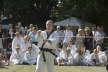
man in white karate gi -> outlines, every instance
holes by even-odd
[[[55,32],[53,30],[53,21],[52,20],[48,20],[46,23],[46,30],[41,32],[41,34],[40,34],[42,38],[41,39],[38,44],[38,46],[39,46],[41,51],[39,52],[37,60],[36,72],[45,72],[45,68],[44,70],[46,64],[47,67],[47,71],[50,72],[54,72],[54,60],[55,56],[56,56],[54,52],[55,52],[55,50],[57,47],[56,46],[58,38],[55,36],[57,36]]]

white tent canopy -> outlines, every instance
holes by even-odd
[[[54,25],[61,26],[76,26],[80,27],[81,25],[81,20],[79,20],[79,19],[75,17],[72,17],[58,22],[55,22]]]

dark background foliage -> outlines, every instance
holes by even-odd
[[[100,24],[104,26],[104,29],[107,33],[107,26],[108,20],[107,22],[108,14],[108,1],[106,0],[0,0],[0,14],[9,15],[7,14],[12,14],[14,17],[15,21],[19,21],[23,22],[23,25],[27,25],[31,23],[36,24],[41,28],[44,28],[45,24],[45,21],[48,19],[52,19],[56,21],[62,20],[73,16],[79,18],[83,21],[85,21],[89,22],[93,24]]]

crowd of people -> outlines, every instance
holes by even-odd
[[[60,27],[62,26],[56,26],[54,30],[55,35],[57,44],[55,42],[54,46],[56,46],[56,49],[55,54],[58,56],[56,57],[55,58],[54,63],[58,65],[80,65],[91,66],[100,65],[105,66],[107,63],[108,54],[108,50],[103,50],[103,42],[105,34],[104,35],[103,29],[102,27],[97,25],[96,27],[90,28],[92,27],[79,28],[77,31],[77,33],[74,33],[74,32],[70,26]],[[38,29],[38,26],[35,26],[32,24],[31,23],[29,27],[26,26],[24,27],[21,22],[18,22],[16,25],[10,24],[8,30],[4,30],[2,27],[2,24],[0,24],[0,66],[10,65],[9,64],[9,63],[18,64],[37,64],[37,59],[39,52],[40,54],[40,50],[39,46],[41,46],[39,43],[42,39],[43,41],[41,33],[43,32],[42,30]]]

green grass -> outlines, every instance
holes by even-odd
[[[88,66],[90,67],[86,66],[55,66],[55,72],[106,72],[105,67],[95,66]],[[11,65],[9,66],[8,66],[4,68],[0,68],[0,72],[35,72],[35,65]]]

